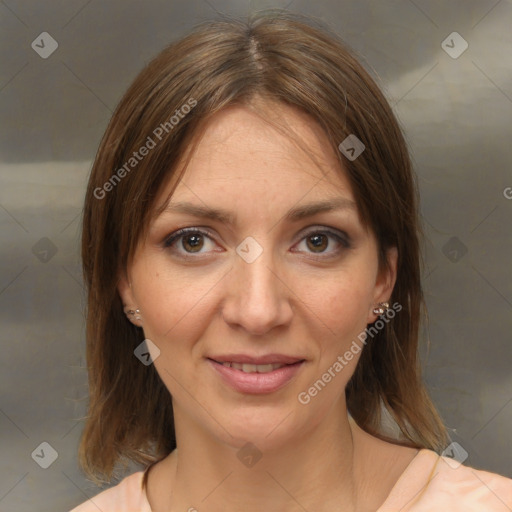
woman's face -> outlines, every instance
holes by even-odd
[[[379,273],[376,240],[361,224],[349,182],[323,132],[309,117],[284,105],[272,105],[264,115],[285,122],[301,139],[299,146],[245,107],[231,107],[216,115],[209,125],[169,203],[169,208],[156,218],[118,287],[126,307],[140,310],[144,334],[160,351],[153,363],[172,396],[176,423],[192,425],[233,446],[241,446],[248,439],[262,449],[301,437],[325,419],[334,406],[345,407],[344,390],[360,355],[352,348],[353,359],[342,357],[353,346],[363,347],[357,336],[377,317],[372,311],[377,303],[389,299],[395,279],[396,251],[389,253],[390,270]],[[330,369],[331,379],[315,392],[308,391]],[[172,186],[170,181],[162,191],[156,206],[163,204]],[[240,363],[235,368],[219,364],[222,360]],[[251,361],[267,363],[263,366],[240,366]],[[323,203],[336,204],[332,209],[317,207]],[[200,214],[203,210],[216,211],[220,214]]]

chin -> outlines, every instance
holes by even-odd
[[[252,407],[246,407],[238,412],[233,411],[226,416],[226,423],[221,423],[227,431],[220,429],[220,434],[223,442],[238,449],[251,442],[261,451],[273,450],[293,441],[300,429],[296,422],[296,415],[291,411],[280,406],[278,411],[275,407],[256,406]]]

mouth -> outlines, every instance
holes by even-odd
[[[220,360],[207,358],[216,375],[221,378],[221,382],[223,382],[236,391],[245,394],[267,394],[277,391],[282,388],[297,376],[306,361],[305,359],[297,359],[287,358],[294,362],[284,362],[280,361],[260,363],[260,364],[228,360]]]
[[[298,360],[293,363],[280,363],[258,364],[248,364],[229,361],[225,361],[223,362],[211,359],[212,361],[221,365],[245,372],[246,373],[268,373],[286,366],[292,366],[305,361],[306,360]]]

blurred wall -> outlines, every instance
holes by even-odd
[[[101,137],[117,101],[144,64],[172,40],[188,31],[193,25],[220,12],[238,15],[269,6],[284,7],[326,20],[362,57],[379,81],[404,126],[419,177],[422,214],[428,239],[424,281],[430,315],[430,352],[422,351],[426,381],[453,438],[468,454],[467,464],[512,477],[511,450],[512,414],[512,296],[511,263],[512,175],[512,1],[474,0],[443,2],[439,0],[341,0],[257,2],[219,0],[149,1],[50,0],[45,2],[7,0],[0,2],[0,115],[0,220],[2,245],[0,278],[1,358],[0,385],[0,510],[18,512],[68,510],[98,492],[77,468],[76,456],[87,394],[84,349],[84,301],[79,254],[80,217],[87,176]]]

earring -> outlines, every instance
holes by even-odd
[[[142,320],[139,309],[134,310],[128,309],[127,310],[126,308],[125,313],[128,318],[133,315],[133,319],[136,320]]]
[[[373,313],[377,315],[382,315],[388,308],[389,310],[389,303],[387,302],[380,302],[382,303],[378,303],[377,308],[376,306],[373,310]]]

